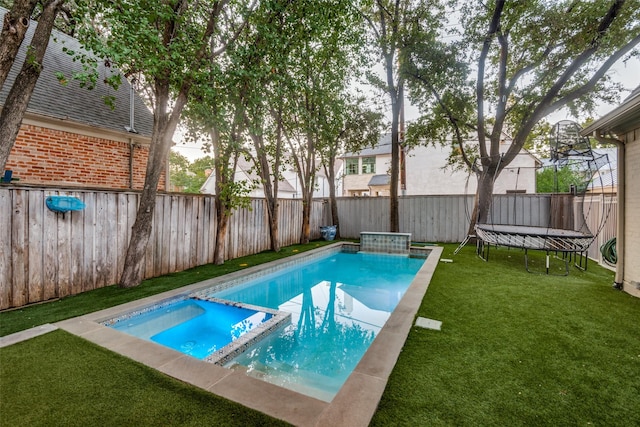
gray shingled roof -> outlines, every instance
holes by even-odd
[[[63,51],[63,47],[76,51],[80,51],[80,43],[75,39],[54,29],[43,62],[43,69],[32,95],[28,108],[28,112],[120,132],[126,132],[124,127],[129,125],[130,84],[123,78],[122,84],[117,91],[99,82],[93,90],[84,89],[71,77],[74,72],[82,71],[82,65],[78,62],[73,62],[71,57]],[[23,64],[26,50],[35,30],[37,23],[32,21],[12,68],[0,92],[0,103],[3,107],[9,91]],[[153,116],[140,97],[135,95],[135,130],[142,136],[150,137],[153,129]],[[115,109],[111,110],[103,101],[103,96],[115,96]],[[99,71],[101,77],[110,75],[113,71],[100,62]],[[56,72],[61,72],[68,78],[68,84],[64,87],[56,77]],[[6,9],[0,7],[0,22],[3,21]]]
[[[375,147],[371,148],[372,147],[365,148],[355,153],[350,152],[344,154],[343,158],[352,157],[369,156],[373,156],[383,154],[391,154],[391,133],[386,133],[388,134],[381,135]]]
[[[389,185],[390,181],[390,175],[389,175],[383,174],[385,175],[374,175],[370,180],[368,184],[368,186],[380,186]]]

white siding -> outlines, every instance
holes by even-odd
[[[624,290],[632,295],[640,297],[640,185],[640,128],[627,134],[627,140],[625,158],[625,212],[624,263],[625,267],[624,278]]]

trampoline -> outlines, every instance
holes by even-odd
[[[546,251],[546,259],[545,270],[549,275],[550,261],[550,253],[561,253],[565,264],[565,275],[569,274],[569,262],[574,254],[577,261],[575,265],[584,271],[587,266],[587,260],[586,253],[594,238],[592,234],[578,231],[531,226],[484,224],[477,224],[475,228],[477,237],[478,253],[483,259],[488,260],[490,245],[519,248],[524,250],[525,258],[525,267],[530,273],[528,262],[528,249]]]
[[[590,212],[583,211],[584,196],[588,189],[593,191],[594,176],[598,175],[600,170],[609,163],[608,156],[594,153],[588,139],[580,135],[580,127],[576,122],[562,121],[556,124],[554,134],[550,140],[551,164],[556,174],[560,167],[567,167],[578,177],[571,191],[577,202],[572,204],[577,210],[573,224],[567,224],[567,229],[553,227],[557,223],[553,218],[555,214],[553,204],[549,208],[549,216],[547,224],[523,225],[515,223],[507,224],[494,223],[490,220],[485,223],[475,224],[477,254],[487,262],[489,255],[489,250],[492,245],[524,249],[525,265],[528,272],[533,272],[529,269],[528,250],[538,250],[546,252],[545,274],[550,274],[550,253],[561,254],[565,269],[564,275],[569,275],[569,261],[574,258],[576,267],[586,271],[589,248],[602,228],[608,212],[601,216],[602,220],[600,225],[594,228],[595,233],[589,229],[586,218]],[[558,186],[556,177],[556,192]]]

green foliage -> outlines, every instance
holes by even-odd
[[[585,180],[584,173],[568,166],[557,168],[553,166],[549,166],[541,169],[536,174],[536,191],[539,193],[571,192],[572,186],[578,191],[583,191],[585,187]]]
[[[187,193],[200,193],[200,189],[207,178],[207,169],[210,174],[213,168],[214,159],[208,156],[197,159],[191,164],[188,159],[177,152],[171,151],[169,157],[170,182],[177,187],[179,191]]]

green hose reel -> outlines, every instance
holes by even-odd
[[[604,260],[608,263],[613,265],[617,263],[616,240],[615,236],[600,247],[600,251],[602,255]]]

